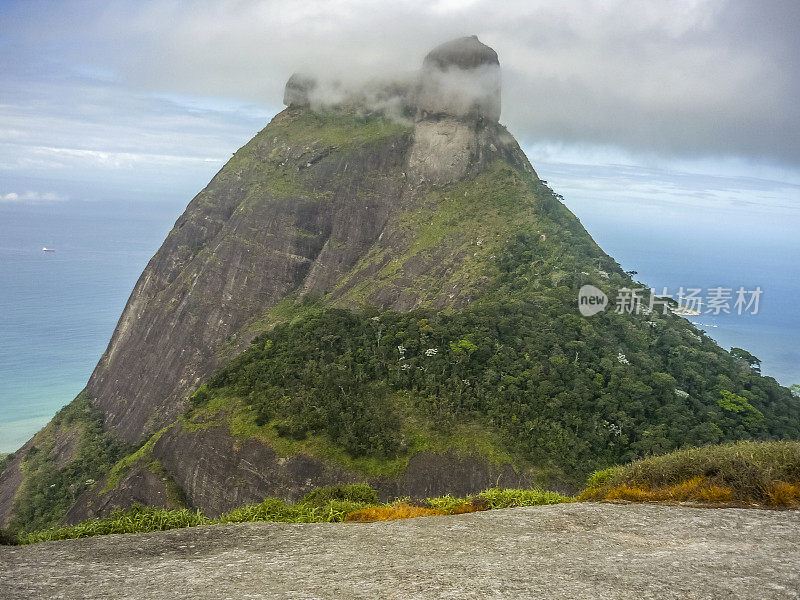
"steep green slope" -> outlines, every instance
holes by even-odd
[[[130,446],[119,441],[103,430],[100,415],[90,407],[85,396],[82,392],[74,401],[59,411],[48,425],[37,433],[25,449],[25,459],[21,467],[24,478],[14,497],[14,517],[8,524],[11,530],[36,530],[58,523],[64,516],[80,494],[89,489],[106,474],[115,463],[134,449]]]
[[[534,465],[540,476],[560,476],[576,482],[594,469],[685,446],[733,440],[799,438],[798,401],[774,380],[743,371],[738,361],[683,318],[669,314],[630,315],[609,311],[587,319],[576,312],[577,288],[592,283],[614,298],[619,287],[635,285],[598,247],[545,186],[499,161],[471,180],[438,191],[419,209],[399,216],[410,232],[407,250],[339,297],[335,293],[282,310],[292,319],[255,339],[251,348],[227,365],[195,393],[187,420],[195,424],[222,418],[241,436],[259,436],[285,448],[320,454],[375,473],[393,474],[415,452],[440,445],[432,441],[462,427],[490,442],[473,446],[473,451],[487,457],[500,454],[523,470]],[[452,256],[466,255],[461,268],[429,280],[428,307],[404,313],[326,308],[357,304],[379,293],[422,255],[444,248]],[[444,290],[482,288],[477,300],[460,307],[437,311],[434,303]],[[361,274],[367,263],[380,260],[381,249],[373,249],[353,271]]]

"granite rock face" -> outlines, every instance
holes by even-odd
[[[79,496],[64,518],[64,523],[75,524],[90,518],[94,518],[104,516],[115,510],[128,508],[136,504],[161,508],[175,508],[177,503],[170,502],[170,491],[168,485],[169,477],[155,472],[140,460],[128,471],[112,489],[105,493],[101,493],[107,480],[103,480],[98,485]]]
[[[124,440],[135,443],[173,421],[183,409],[186,397],[220,364],[220,351],[249,320],[258,317],[293,291],[316,292],[357,261],[360,250],[373,244],[403,189],[396,184],[409,140],[402,134],[374,143],[367,151],[337,152],[327,144],[295,143],[272,132],[282,124],[289,128],[305,115],[288,108],[241,150],[189,205],[139,279],[107,349],[89,381],[86,393],[105,418],[105,424]],[[296,186],[292,177],[304,182]]]
[[[286,106],[293,107],[307,107],[310,103],[310,95],[317,86],[316,80],[311,76],[295,73],[288,80],[285,87],[283,102]]]
[[[419,83],[414,141],[409,158],[409,170],[423,180],[439,185],[458,181],[494,158],[492,154],[500,144],[491,125],[498,123],[500,112],[500,68],[497,54],[489,47],[481,43],[475,35],[456,39],[441,45],[431,51],[424,59]]]
[[[13,515],[15,495],[17,491],[22,484],[24,479],[22,469],[23,457],[26,456],[32,444],[32,440],[29,440],[25,445],[16,452],[14,458],[8,463],[0,475],[0,528],[7,527]]]

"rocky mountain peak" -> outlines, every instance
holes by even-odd
[[[310,105],[310,95],[317,86],[317,80],[308,75],[299,73],[294,73],[289,79],[286,84],[284,94],[283,103],[287,106],[291,107],[306,106]]]
[[[498,123],[500,115],[500,67],[497,53],[474,35],[455,39],[437,46],[426,55],[415,81],[393,79],[380,81],[372,80],[350,88],[339,81],[323,81],[311,75],[295,72],[286,83],[283,102],[288,107],[330,108],[340,106],[358,106],[370,113],[386,113],[391,108],[401,107],[393,116],[405,115],[410,108],[410,115],[416,115],[416,120],[452,118],[478,123],[483,122]]]
[[[456,67],[462,69],[473,69],[485,65],[499,65],[499,60],[495,51],[490,47],[482,43],[475,34],[454,39],[439,45],[428,53],[423,62],[423,66],[435,66],[441,69]]]
[[[484,120],[494,123],[498,123],[501,108],[500,91],[500,66],[496,52],[473,35],[452,40],[436,47],[427,54],[423,62],[417,101],[418,118],[437,118],[445,116],[474,120]]]

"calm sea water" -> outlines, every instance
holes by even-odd
[[[171,227],[183,207],[102,202],[83,202],[72,201],[43,204],[0,203],[0,452],[14,451],[48,421],[59,408],[69,402],[84,386],[106,346],[136,279]],[[57,249],[54,253],[42,253],[42,247]]]
[[[0,204],[0,452],[14,451],[82,389],[105,348],[135,281],[183,208],[182,204],[71,202],[47,204]],[[797,344],[800,328],[798,260],[800,251],[796,213],[776,214],[745,210],[724,214],[711,210],[669,208],[662,205],[608,201],[590,190],[574,188],[566,201],[602,246],[628,269],[636,269],[640,280],[659,289],[666,285],[672,293],[680,286],[711,287],[716,285],[764,289],[759,315],[695,318],[723,347],[738,346],[748,349],[763,360],[763,371],[787,385],[800,381],[800,355]],[[551,173],[555,189],[569,188],[571,173]],[[56,253],[42,253],[42,247],[55,247]]]

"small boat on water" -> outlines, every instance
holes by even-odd
[[[55,252],[55,249],[47,248],[45,247],[41,249],[43,250],[41,251],[46,252]]]

